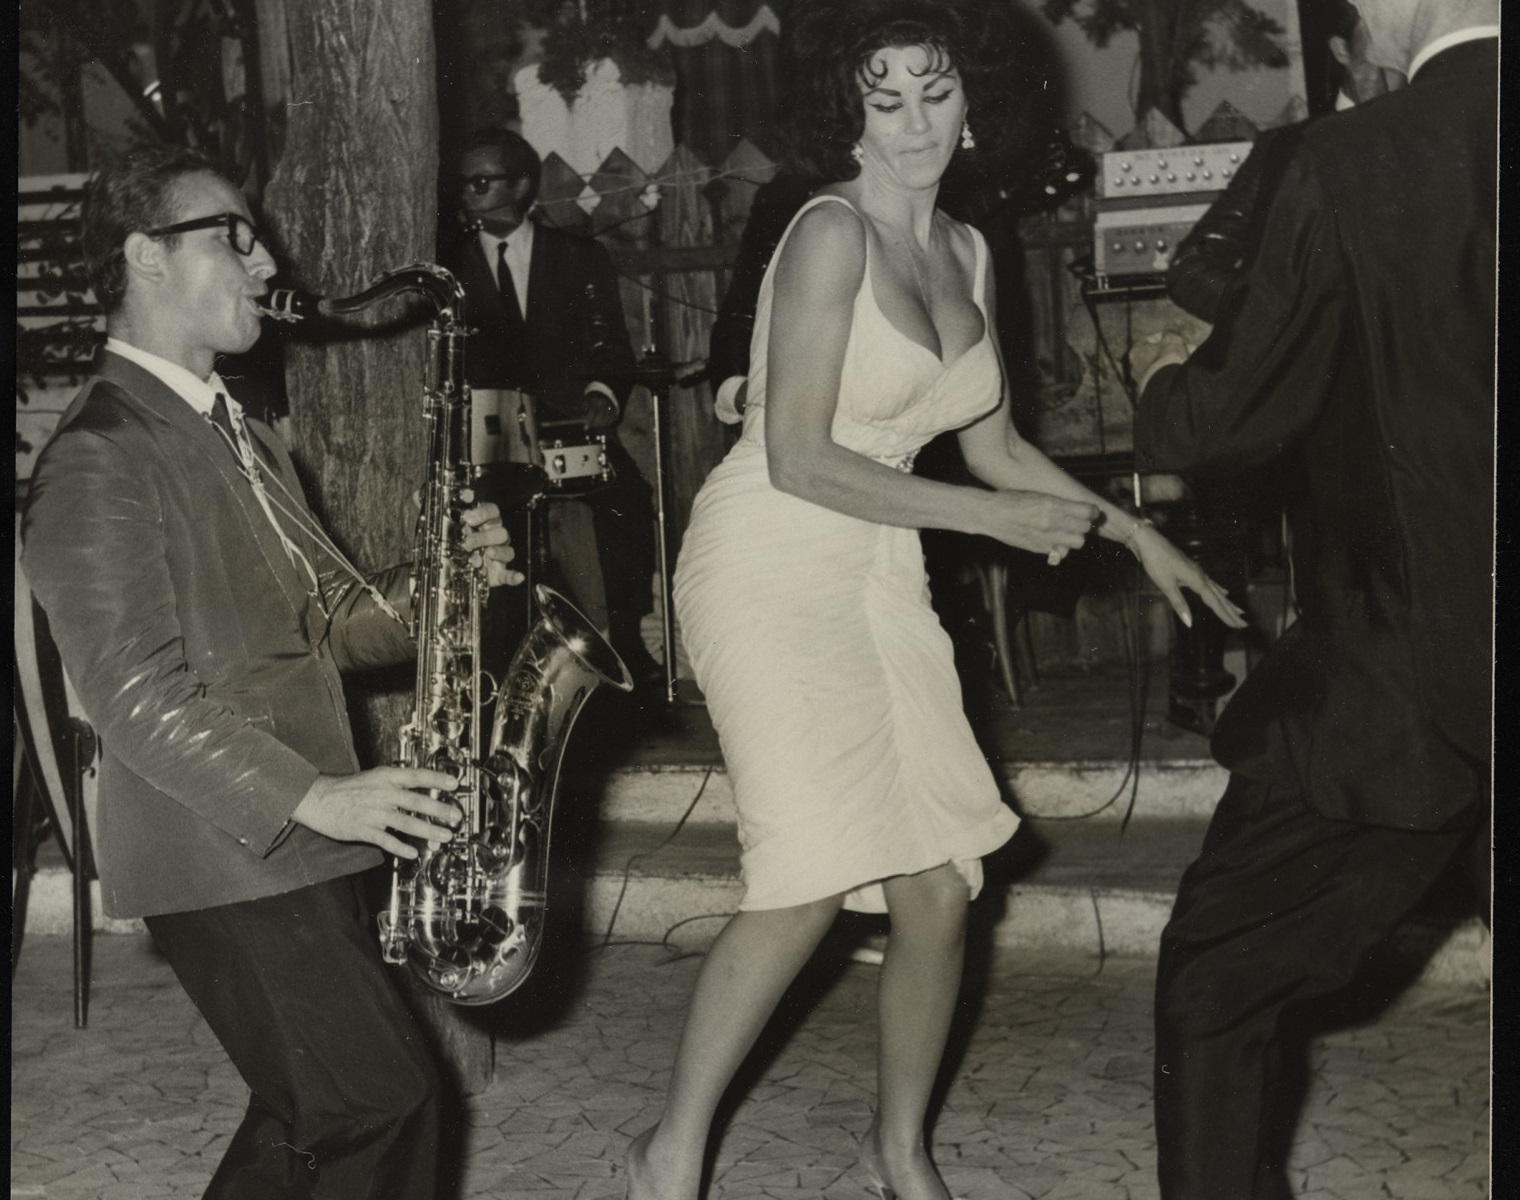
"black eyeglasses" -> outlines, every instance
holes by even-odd
[[[174,234],[225,226],[229,243],[242,257],[251,255],[255,246],[262,241],[262,234],[254,224],[240,214],[228,212],[185,221],[145,231],[147,237],[160,238]]]
[[[517,180],[523,177],[520,173],[495,173],[493,174],[477,174],[461,177],[466,187],[476,195],[486,195],[493,183],[503,181]]]

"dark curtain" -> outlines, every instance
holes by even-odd
[[[775,154],[774,130],[776,122],[779,40],[772,27],[785,19],[786,0],[663,0],[661,12],[675,31],[663,44],[675,67],[677,81],[673,117],[675,140],[711,166],[720,163],[745,137],[770,154]],[[731,44],[759,18],[761,25],[740,45]],[[701,27],[700,41],[692,45],[680,44]]]

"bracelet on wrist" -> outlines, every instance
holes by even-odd
[[[1141,529],[1146,527],[1154,528],[1154,523],[1147,518],[1137,518],[1135,522],[1122,540],[1122,544],[1133,554],[1135,550],[1134,543]]]

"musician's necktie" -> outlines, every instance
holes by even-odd
[[[504,314],[502,337],[493,340],[492,352],[497,358],[501,375],[492,381],[495,385],[530,390],[528,366],[529,362],[527,346],[528,331],[512,273],[507,260],[507,242],[503,239],[498,248],[497,280],[501,295]]]
[[[290,536],[277,516],[246,426],[241,406],[234,411],[223,393],[218,392],[209,417],[228,444],[239,464],[240,472],[250,483],[261,508],[279,539],[290,561],[305,578],[308,592],[324,608],[319,581],[312,563]]]
[[[507,260],[507,242],[503,240],[498,247],[497,282],[508,317],[508,330],[514,334],[520,332],[525,325],[525,317],[519,300],[514,278]]]
[[[250,437],[243,421],[240,407],[235,420],[226,396],[218,391],[210,415],[213,424],[217,426],[235,457],[251,479],[258,476],[259,468]]]

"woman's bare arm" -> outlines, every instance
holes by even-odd
[[[1226,592],[1152,526],[1087,489],[1019,435],[1011,419],[1011,404],[1004,370],[1004,395],[997,411],[959,433],[959,441],[968,469],[980,480],[997,489],[1033,490],[1091,504],[1102,514],[1098,535],[1129,547],[1183,621],[1190,625],[1192,619],[1180,589],[1192,590],[1228,625],[1241,628],[1246,623],[1241,609],[1228,599]],[[988,323],[995,328],[995,285],[988,271],[985,300]]]
[[[843,204],[821,204],[804,214],[783,247],[776,269],[770,324],[765,426],[771,481],[780,490],[845,514],[879,523],[916,528],[941,528],[986,535],[1036,553],[1080,546],[1097,513],[1090,503],[1021,491],[989,491],[914,477],[837,444],[831,434],[856,297],[867,269],[865,228],[860,218]]]

